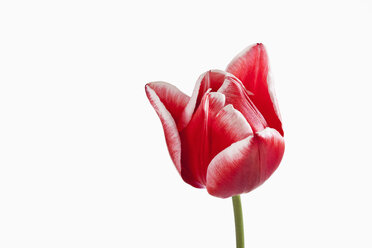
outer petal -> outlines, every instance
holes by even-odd
[[[284,151],[284,141],[282,136],[274,129],[270,128],[266,129],[254,135],[233,144],[217,155],[211,162],[208,168],[207,175],[207,189],[210,194],[218,197],[225,198],[235,195],[249,192],[263,183],[275,170],[278,166],[282,158]]]
[[[220,88],[224,81],[227,74],[229,73],[219,70],[211,70],[202,74],[197,81],[192,95],[190,100],[187,105],[182,114],[182,118],[178,121],[179,130],[181,130],[187,126],[191,119],[194,112],[195,112],[199,105],[203,96],[210,88],[212,92],[216,91]]]
[[[226,96],[226,104],[232,104],[237,110],[241,112],[251,126],[253,131],[256,132],[263,130],[267,125],[267,124],[264,118],[261,114],[259,110],[254,105],[250,98],[249,93],[238,79],[231,75],[226,78],[223,84],[218,91]]]
[[[177,120],[189,99],[189,97],[181,92],[175,87],[167,83],[161,82],[155,83],[150,83],[145,86],[146,93],[149,100],[151,104],[154,108],[160,119],[163,127],[168,150],[173,161],[179,173],[181,173],[181,164],[180,160],[181,156],[181,145],[180,138],[176,124],[175,120]]]
[[[265,118],[268,124],[268,126],[274,128],[283,135],[283,132],[280,114],[276,98],[273,84],[270,78],[269,72],[268,57],[265,48],[260,42],[244,50],[233,59],[227,67],[226,71],[236,76],[253,95],[251,98],[253,102]]]
[[[201,103],[192,118],[188,126],[180,133],[182,142],[181,171],[182,178],[188,183],[195,187],[204,187],[207,167],[212,157],[210,155],[210,140],[211,136],[210,123],[213,118],[224,105],[225,101],[224,95],[215,92],[211,93],[207,92],[202,99]]]
[[[156,94],[169,112],[172,116],[176,123],[178,122],[181,116],[183,111],[190,99],[191,98],[182,92],[176,87],[168,83],[158,81],[160,82],[152,82],[147,84],[146,87],[149,87],[154,90]]]

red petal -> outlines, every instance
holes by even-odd
[[[175,120],[179,119],[180,114],[186,105],[189,99],[189,97],[181,92],[175,87],[167,83],[161,82],[155,83],[150,83],[145,86],[146,93],[148,98],[150,102],[154,108],[160,119],[164,130],[165,137],[168,149],[173,162],[180,174],[181,172],[181,164],[180,160],[181,154],[181,144],[179,135]]]
[[[226,96],[226,104],[232,104],[237,110],[241,112],[251,126],[253,131],[256,132],[263,130],[267,125],[265,119],[257,109],[250,99],[249,94],[242,84],[238,79],[231,75],[226,78],[223,84],[218,91]]]
[[[260,132],[256,133],[256,136],[260,153],[260,162],[261,166],[260,181],[262,183],[268,179],[278,167],[282,159],[284,153],[285,147],[284,139],[281,135],[276,129],[271,128],[267,128]]]
[[[211,70],[202,74],[197,81],[192,95],[190,100],[183,112],[181,120],[178,122],[179,130],[181,130],[187,126],[191,119],[193,114],[198,107],[200,103],[202,98],[207,90],[209,89],[213,92],[217,91],[223,83],[227,74],[226,72],[219,70]]]
[[[176,87],[168,83],[164,82],[152,82],[147,84],[147,86],[154,90],[156,94],[164,105],[167,110],[169,111],[176,123],[178,122],[184,109],[189,101],[190,101],[190,97],[185,94],[182,92]]]
[[[265,48],[262,44],[259,43],[244,50],[233,59],[227,67],[226,71],[234,75],[243,83],[247,90],[253,93],[252,100],[255,105],[266,119],[268,126],[274,128],[283,135],[283,132],[280,114],[275,94],[274,86],[270,78],[269,72],[268,57]]]
[[[284,141],[282,136],[274,129],[270,128],[266,129],[254,135],[246,138],[231,145],[216,156],[211,162],[208,168],[207,175],[207,189],[210,194],[218,197],[225,198],[235,195],[249,192],[263,183],[275,170],[278,166],[282,158],[284,151]]]
[[[225,101],[225,97],[221,94],[216,92],[212,93],[207,92],[202,99],[201,103],[192,118],[187,127],[181,132],[182,147],[181,166],[182,164],[181,174],[185,182],[190,184],[195,187],[204,187],[207,167],[211,159],[210,152],[210,136],[211,138],[210,122],[221,108],[223,108]]]
[[[249,136],[253,134],[252,130],[250,126],[247,121],[242,114],[238,111],[230,104],[221,109],[211,124],[211,128],[212,132],[211,137],[211,159],[213,158],[220,152],[232,144]]]

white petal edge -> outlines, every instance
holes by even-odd
[[[169,153],[174,164],[179,173],[181,173],[181,165],[180,161],[181,155],[181,144],[180,137],[178,131],[177,126],[172,116],[161,101],[156,93],[150,86],[146,85],[145,87],[147,95],[150,101],[156,112],[161,120],[168,149]]]

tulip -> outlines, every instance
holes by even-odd
[[[234,58],[225,71],[211,70],[201,75],[197,82],[191,98],[173,86],[164,82],[153,82],[146,85],[146,93],[150,102],[156,111],[162,123],[169,152],[175,166],[185,182],[197,188],[206,188],[211,195],[223,198],[248,192],[260,185],[275,171],[281,161],[284,151],[284,143],[281,119],[272,82],[270,79],[267,52],[262,44],[257,44],[246,49]]]
[[[222,198],[230,197],[249,192],[260,185],[269,178],[279,165],[284,152],[284,136],[281,119],[272,81],[270,77],[267,53],[263,45],[259,43],[244,50],[233,59],[224,71],[220,70],[210,70],[201,75],[197,81],[191,98],[172,85],[164,82],[153,82],[146,84],[145,88],[147,96],[159,117],[163,126],[166,142],[170,156],[177,170],[185,182],[197,188],[206,188],[209,194]],[[235,205],[236,198],[233,207],[239,209],[240,203]]]

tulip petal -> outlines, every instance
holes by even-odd
[[[229,74],[220,70],[211,70],[202,74],[198,79],[189,102],[188,103],[183,112],[180,121],[178,122],[179,130],[181,130],[187,126],[191,119],[193,114],[198,108],[202,98],[209,88],[213,92],[217,91],[223,83],[225,79],[225,76]]]
[[[211,159],[213,158],[220,152],[232,144],[249,136],[253,134],[252,129],[243,115],[230,104],[219,111],[215,118],[211,124],[211,139],[212,137],[211,146],[211,154],[210,152]]]
[[[223,84],[218,91],[226,96],[226,104],[232,104],[238,111],[242,113],[252,128],[253,131],[256,132],[263,130],[267,125],[266,121],[259,111],[255,106],[251,100],[248,92],[237,78],[231,75],[226,78]]]
[[[274,85],[270,78],[269,70],[268,57],[264,45],[258,42],[257,44],[249,47],[237,55],[230,63],[227,67],[226,71],[237,77],[243,84],[247,90],[253,93],[252,100],[255,105],[264,117],[268,124],[268,126],[273,128],[283,135],[284,135],[282,127],[281,118],[275,94]]]
[[[182,92],[176,87],[168,83],[158,81],[160,82],[152,82],[147,84],[147,86],[154,90],[156,94],[164,105],[167,110],[169,111],[176,123],[178,122],[184,109],[190,100],[190,97],[185,94]]]
[[[219,110],[223,108],[225,103],[225,96],[216,92],[209,93],[208,90],[202,99],[200,104],[186,128],[180,132],[182,142],[181,169],[181,174],[184,181],[192,185],[192,186],[200,188],[205,186],[205,178],[208,165],[211,159],[210,155],[210,140],[211,136],[210,123]]]
[[[284,139],[275,129],[267,128],[262,131],[255,134],[233,144],[218,154],[211,162],[207,171],[207,189],[210,194],[222,198],[226,198],[235,195],[249,192],[263,183],[275,170],[278,166],[282,158],[284,151]]]
[[[260,175],[261,175],[260,182],[262,183],[268,179],[278,167],[282,159],[284,152],[285,148],[285,144],[284,139],[281,135],[276,129],[271,128],[267,128],[262,131],[257,133],[256,136],[260,153],[261,172]]]
[[[146,93],[149,100],[151,104],[154,108],[160,119],[163,127],[168,150],[173,161],[179,173],[181,173],[181,143],[180,138],[176,124],[177,119],[189,100],[189,97],[181,92],[176,87],[164,82],[158,82],[154,83],[150,83],[145,86]]]

